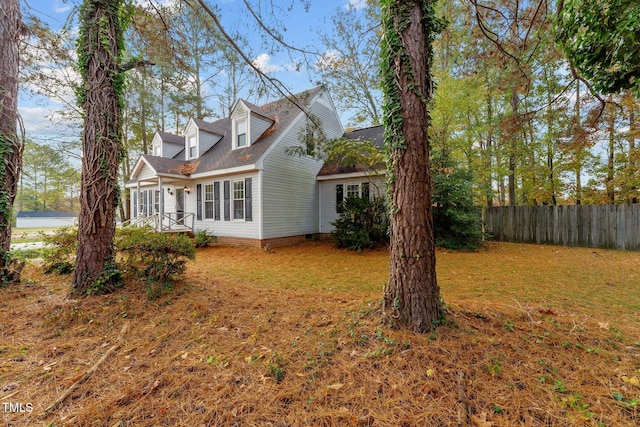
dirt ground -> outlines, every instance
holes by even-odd
[[[77,300],[67,299],[70,276],[43,276],[34,265],[26,267],[22,284],[1,291],[4,302],[0,311],[0,410],[4,426],[514,426],[640,426],[640,288],[639,253],[493,243],[478,253],[438,252],[438,275],[447,312],[447,323],[430,335],[386,328],[381,321],[380,301],[389,259],[385,250],[354,253],[333,248],[330,244],[314,242],[267,252],[257,249],[214,246],[199,251],[195,262],[190,262],[185,280],[161,298],[149,301],[142,285],[130,286],[110,295]],[[68,398],[45,413],[71,387]],[[94,373],[83,383],[83,376],[94,368]]]

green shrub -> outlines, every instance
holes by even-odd
[[[148,228],[134,228],[122,230],[117,236],[116,245],[120,254],[124,273],[135,276],[145,281],[147,285],[147,294],[150,299],[158,297],[167,289],[171,289],[173,282],[185,273],[187,260],[195,258],[195,250],[190,238],[182,234],[155,233]]]
[[[432,158],[431,171],[433,189],[432,193],[433,215],[436,245],[444,248],[467,251],[476,251],[482,242],[482,230],[481,207],[474,204],[472,185],[472,173],[468,170],[460,168],[446,153],[435,152]]]
[[[383,197],[376,197],[372,199],[356,197],[350,197],[345,199],[340,207],[338,219],[332,223],[335,228],[332,233],[339,247],[360,251],[365,248],[370,248],[378,244],[388,244],[389,240],[389,221],[386,204]]]
[[[64,227],[57,230],[52,234],[47,235],[43,233],[42,238],[45,246],[42,252],[42,257],[44,262],[43,271],[46,275],[54,273],[62,275],[71,273],[75,265],[75,257],[77,249],[77,227]]]
[[[217,241],[217,237],[208,234],[206,230],[198,230],[195,234],[193,239],[193,243],[196,248],[202,248],[208,246],[209,243],[213,243]]]

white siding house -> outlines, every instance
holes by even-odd
[[[241,99],[235,102],[228,117],[212,122],[191,118],[180,136],[157,131],[152,142],[154,155],[142,155],[134,166],[131,180],[125,184],[131,191],[132,223],[150,225],[161,231],[204,230],[224,243],[262,246],[266,245],[277,246],[294,243],[313,235],[332,232],[331,222],[336,219],[337,187],[346,195],[384,194],[384,179],[382,173],[356,168],[346,169],[326,164],[312,156],[291,154],[291,147],[305,147],[304,139],[311,137],[327,140],[340,137],[382,139],[381,126],[345,134],[335,107],[327,90],[321,86],[295,95],[295,102],[285,99],[259,106]]]

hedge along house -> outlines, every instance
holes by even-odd
[[[278,246],[295,243],[309,236],[320,232],[320,195],[317,178],[323,165],[321,161],[310,156],[291,156],[287,148],[301,145],[301,141],[314,125],[321,127],[323,138],[330,139],[341,137],[343,130],[338,114],[327,90],[321,86],[293,96],[293,100],[285,99],[259,106],[238,99],[232,108],[230,116],[211,123],[191,118],[182,136],[157,131],[152,141],[153,155],[143,154],[134,165],[131,180],[125,184],[131,191],[132,224],[150,224],[159,232],[205,230],[209,234],[216,235],[221,243],[258,246]]]

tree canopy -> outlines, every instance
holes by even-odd
[[[631,89],[640,94],[640,2],[629,0],[560,0],[556,25],[556,38],[562,45],[569,58],[582,75],[592,84],[595,90],[604,93],[616,93],[623,89]]]

